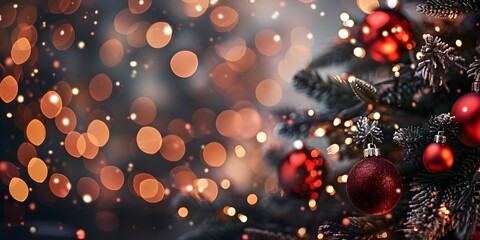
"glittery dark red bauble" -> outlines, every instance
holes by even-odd
[[[373,156],[362,160],[353,166],[348,175],[346,186],[348,196],[352,204],[358,209],[365,213],[373,215],[379,215],[387,213],[393,209],[400,200],[402,193],[402,177],[395,165],[385,158]]]
[[[480,93],[471,92],[464,95],[458,99],[455,103],[452,108],[451,113],[455,116],[454,121],[458,122],[459,127],[460,131],[460,141],[465,144],[471,147],[480,147]]]
[[[480,240],[480,231],[477,230],[477,232],[476,230],[472,238],[474,240]],[[478,225],[477,228],[478,230]]]
[[[429,172],[434,173],[441,173],[450,170],[454,160],[454,155],[451,147],[445,144],[435,142],[428,145],[425,149],[423,155],[423,162],[425,167]]]
[[[284,192],[289,196],[310,199],[314,199],[318,198],[318,192],[321,188],[323,186],[326,173],[326,164],[319,150],[303,148],[299,150],[295,150],[289,153],[279,165],[279,171],[278,175],[280,184]]]
[[[359,39],[364,45],[368,55],[377,62],[392,62],[396,61],[400,58],[402,51],[412,49],[413,47],[413,25],[399,12],[394,10],[386,9],[381,10],[379,9],[367,15],[365,21],[360,26]]]

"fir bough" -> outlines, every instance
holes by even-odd
[[[475,13],[480,13],[480,0],[428,0],[424,3],[418,5],[416,11],[424,14],[430,16],[442,18],[455,18],[460,15],[464,14]]]
[[[340,64],[349,61],[354,58],[353,51],[356,46],[348,42],[343,42],[333,46],[328,50],[324,53],[316,58],[309,64],[308,68],[315,68],[324,67],[335,64]]]
[[[468,77],[470,77],[474,78],[475,81],[480,81],[480,59],[475,59],[474,62],[471,63],[468,70],[467,71]]]
[[[410,209],[407,219],[405,232],[408,239],[436,239],[445,235],[452,230],[458,239],[470,239],[477,225],[479,214],[478,206],[480,197],[479,185],[477,153],[465,158],[459,167],[454,171],[450,171],[440,174],[435,175],[429,174],[418,174],[411,185],[411,191],[415,194],[410,201]]]
[[[353,101],[350,97],[351,92],[347,85],[339,81],[332,77],[325,78],[320,76],[315,70],[307,68],[297,73],[293,78],[293,86],[299,91],[304,93],[320,102],[324,103],[331,109],[341,109],[352,105],[357,101]]]
[[[243,231],[249,236],[249,239],[258,240],[299,240],[301,239],[294,236],[293,236],[281,233],[273,232],[266,230],[254,228],[247,228]]]
[[[369,221],[363,217],[349,217],[348,220],[349,220],[347,225],[344,225],[336,223],[332,223],[319,226],[318,232],[323,235],[324,239],[329,240],[366,240],[377,239],[377,234],[379,230],[373,222]]]

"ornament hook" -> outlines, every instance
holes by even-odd
[[[438,131],[438,132],[434,137],[434,142],[437,143],[445,144],[447,142],[447,138],[448,137],[444,136],[444,131]]]
[[[364,158],[366,158],[376,156],[380,156],[380,149],[376,147],[377,146],[373,143],[368,143],[366,149],[364,149]]]

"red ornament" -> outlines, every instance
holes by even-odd
[[[435,136],[435,142],[428,145],[425,149],[423,155],[423,162],[425,167],[429,172],[434,173],[441,173],[450,170],[453,164],[454,159],[454,155],[452,150],[450,146],[446,145],[446,138],[443,134],[443,132],[439,132],[439,134]]]
[[[368,15],[367,15],[365,20],[360,26],[359,39],[365,46],[367,52],[371,58],[378,62],[392,62],[396,61],[400,58],[402,51],[413,49],[413,26],[404,15],[397,11],[389,9],[382,9],[374,11]]]
[[[326,173],[326,165],[320,151],[316,149],[311,149],[303,148],[298,150],[294,150],[288,154],[284,160],[279,164],[279,173],[278,173],[280,185],[285,193],[290,196],[311,199],[318,199],[318,192],[323,185]]]
[[[473,147],[480,147],[480,92],[472,92],[464,95],[458,99],[455,103],[452,108],[451,113],[455,116],[454,121],[458,122],[459,127],[460,131],[460,141],[466,145]]]
[[[402,177],[396,166],[386,159],[379,156],[377,148],[372,148],[370,146],[365,151],[376,149],[374,154],[365,154],[366,157],[353,166],[348,175],[346,186],[348,196],[352,204],[358,209],[366,214],[375,215],[381,215],[389,212],[397,205],[402,195],[402,187],[403,189]]]

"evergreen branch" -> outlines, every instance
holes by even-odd
[[[373,222],[369,221],[363,217],[349,217],[349,225],[343,225],[336,223],[332,223],[325,225],[321,225],[318,231],[323,235],[325,240],[366,240],[377,239],[376,237],[379,230]]]
[[[310,116],[307,114],[299,114],[296,112],[291,112],[285,121],[278,123],[275,129],[275,132],[283,136],[290,138],[304,139],[310,136],[312,128],[317,124],[318,118],[315,116]]]
[[[468,77],[473,77],[475,81],[480,81],[480,59],[475,59],[475,61],[471,63],[468,70],[467,71]]]
[[[393,136],[393,142],[402,147],[407,148],[402,154],[403,159],[409,166],[413,167],[417,167],[421,162],[417,160],[421,157],[420,156],[418,149],[423,149],[426,132],[421,126],[401,128],[396,131]]]
[[[212,217],[205,220],[198,226],[193,230],[186,233],[178,238],[180,240],[200,240],[205,239],[216,240],[231,239],[239,236],[241,233],[244,226],[241,222],[227,221],[221,221]]]
[[[393,136],[393,141],[398,145],[402,147],[411,148],[416,148],[420,139],[424,136],[425,132],[420,126],[417,126],[413,127],[412,126],[405,128],[401,128],[396,131]]]
[[[335,64],[339,64],[344,63],[354,58],[353,51],[356,46],[348,42],[342,42],[331,47],[324,53],[315,59],[309,64],[308,68],[316,68],[323,67]]]
[[[449,18],[454,19],[459,15],[473,13],[480,13],[480,0],[428,0],[424,3],[418,5],[416,11],[424,14],[430,16],[442,18]]]
[[[379,143],[382,143],[384,139],[383,136],[382,130],[378,127],[378,121],[374,120],[371,120],[367,117],[360,117],[356,124],[357,127],[357,131],[347,133],[353,138],[354,143],[358,146],[363,146],[366,141],[370,140],[375,141]]]
[[[465,60],[463,57],[452,55],[451,51],[454,49],[444,42],[442,42],[440,38],[427,35],[425,38],[425,45],[422,46],[421,51],[421,55],[417,66],[416,75],[422,77],[424,81],[429,83],[429,84],[433,89],[435,91],[437,87],[441,86],[443,85],[446,90],[449,91],[448,87],[446,83],[448,79],[446,75],[451,67],[456,66],[462,69],[467,69],[462,65]]]
[[[312,130],[319,125],[324,124],[330,124],[335,117],[339,117],[343,119],[349,119],[355,116],[361,115],[364,111],[365,105],[362,101],[360,103],[342,110],[339,113],[339,110],[334,110],[323,112],[316,113],[310,116],[307,111],[299,112],[295,111],[281,117],[283,121],[278,124],[275,129],[276,132],[281,135],[290,138],[304,139],[310,136]]]
[[[302,70],[295,75],[293,79],[293,85],[297,90],[305,93],[309,96],[315,99],[320,102],[325,102],[325,103],[329,109],[340,109],[345,108],[354,104],[353,100],[349,96],[351,93],[350,89],[346,85],[332,77],[324,78],[318,75],[318,74],[314,69],[306,69]]]
[[[477,170],[479,164],[478,162],[479,152],[475,150],[470,152],[457,169],[440,174],[418,174],[413,180],[411,191],[415,193],[414,197],[410,201],[410,210],[405,224],[407,228],[404,231],[408,239],[435,239],[443,236],[453,229],[457,239],[470,239],[476,228],[478,219],[480,194],[479,185],[480,174]]]
[[[294,236],[288,235],[281,233],[277,233],[265,230],[254,228],[247,228],[243,231],[245,231],[249,237],[248,239],[259,240],[298,240],[300,239]]]
[[[472,189],[471,193],[472,195],[460,209],[457,214],[455,214],[453,219],[455,230],[455,235],[460,239],[470,239],[470,235],[472,237],[476,230],[476,225],[473,223],[477,223],[480,216],[480,184],[476,183]]]
[[[379,90],[380,101],[389,105],[396,106],[409,106],[414,99],[416,94],[420,92],[425,86],[423,82],[421,77],[415,76],[415,70],[408,66],[401,66],[398,72],[399,73],[398,77],[391,79],[383,81],[381,82],[385,82],[387,81],[395,83],[393,86],[386,88]]]

